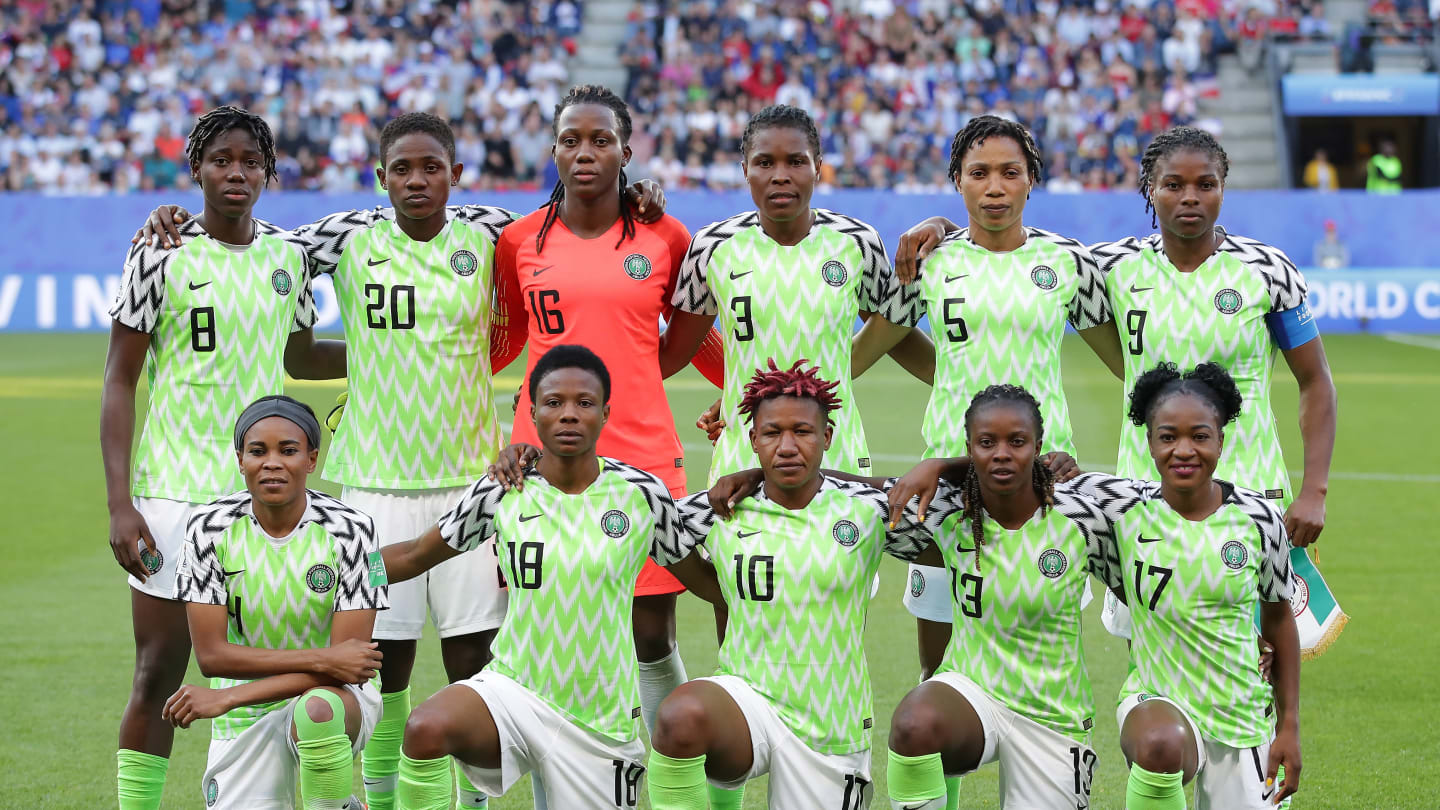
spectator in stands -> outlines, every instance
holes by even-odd
[[[1338,237],[1336,223],[1332,218],[1324,221],[1324,233],[1321,240],[1316,243],[1313,249],[1312,259],[1314,266],[1324,269],[1342,269],[1348,267],[1350,261],[1348,248]]]
[[[1321,191],[1335,191],[1338,187],[1338,173],[1334,165],[1329,162],[1326,150],[1317,148],[1312,158],[1305,167],[1303,175],[1303,182],[1305,187]]]
[[[1402,163],[1397,154],[1396,145],[1392,139],[1381,140],[1379,152],[1371,157],[1367,164],[1367,179],[1366,190],[1372,193],[1397,194],[1402,190],[1401,176],[1402,172]]]

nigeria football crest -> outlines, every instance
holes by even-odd
[[[910,577],[910,593],[912,597],[918,598],[924,592],[926,585],[925,577],[919,570],[912,570]]]
[[[1051,548],[1043,552],[1039,557],[1037,561],[1038,570],[1046,577],[1052,579],[1060,577],[1068,567],[1068,561],[1065,555],[1059,549]]]
[[[847,520],[841,520],[836,523],[832,529],[832,535],[836,542],[845,547],[849,547],[853,546],[858,542],[860,535],[860,531],[857,525],[851,521]]]
[[[318,564],[313,566],[307,571],[305,579],[306,585],[314,592],[323,594],[329,591],[335,586],[337,578],[335,570],[326,564]]]
[[[1032,269],[1031,274],[1032,282],[1039,288],[1043,290],[1052,290],[1058,285],[1058,277],[1054,270],[1048,266],[1041,265]]]
[[[639,253],[633,253],[624,258],[623,267],[628,276],[636,280],[644,280],[652,274],[652,264],[648,257]]]
[[[163,555],[157,547],[153,552],[148,549],[143,540],[139,541],[139,557],[142,564],[147,572],[152,575],[157,574],[163,566],[164,559]]]
[[[465,277],[473,275],[478,268],[478,259],[474,253],[468,250],[462,249],[451,254],[449,262],[451,268],[458,276]]]
[[[276,293],[282,296],[288,295],[292,288],[293,282],[288,272],[283,269],[277,269],[272,273],[271,280],[272,286]]]
[[[1245,566],[1248,559],[1248,551],[1243,543],[1233,540],[1227,542],[1222,546],[1221,553],[1222,558],[1227,567],[1238,570]]]
[[[1226,288],[1218,292],[1214,298],[1214,304],[1217,310],[1223,314],[1230,315],[1239,311],[1243,304],[1243,300],[1239,292],[1232,288]]]
[[[607,536],[618,539],[626,534],[630,526],[630,520],[625,513],[617,509],[613,509],[606,512],[601,518],[601,528]]]
[[[848,278],[848,270],[842,262],[835,260],[826,261],[822,267],[821,274],[826,283],[834,287],[839,287],[843,286]]]
[[[217,803],[219,796],[219,789],[217,780],[212,777],[205,786],[205,802],[207,807],[212,807]]]

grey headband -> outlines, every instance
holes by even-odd
[[[275,395],[261,398],[255,401],[244,410],[238,419],[235,427],[234,440],[235,450],[240,451],[243,447],[245,433],[261,420],[274,416],[285,418],[300,427],[306,435],[312,449],[318,449],[320,445],[320,429],[318,421],[312,411],[297,401],[288,397]]]

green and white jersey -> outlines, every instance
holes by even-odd
[[[1069,484],[1094,503],[1115,527],[1105,538],[1116,546],[1105,553],[1119,562],[1110,586],[1123,585],[1132,620],[1131,674],[1122,688],[1122,698],[1142,692],[1162,695],[1177,702],[1198,725],[1204,738],[1232,747],[1253,747],[1270,739],[1272,729],[1265,715],[1273,691],[1259,676],[1254,620],[1259,602],[1288,602],[1293,588],[1289,556],[1290,547],[1281,512],[1260,493],[1220,481],[1224,499],[1218,511],[1201,521],[1186,520],[1163,500],[1159,484],[1087,472]]]
[[[965,455],[964,412],[976,394],[993,383],[1025,386],[1041,403],[1046,449],[1076,455],[1067,405],[1061,381],[1061,344],[1067,322],[1078,330],[1098,326],[1111,320],[1103,278],[1089,252],[1081,243],[1035,228],[1026,228],[1026,243],[1012,252],[993,252],[971,242],[969,228],[950,234],[923,263],[918,281],[936,349],[934,384],[923,428],[927,457],[951,457]]]
[[[872,690],[862,643],[872,582],[884,552],[911,561],[930,543],[929,534],[912,520],[891,531],[885,494],[861,484],[825,478],[818,493],[804,509],[790,510],[776,504],[761,490],[736,506],[733,520],[717,520],[703,491],[680,501],[682,526],[693,542],[705,543],[715,567],[730,616],[718,663],[718,673],[741,677],[774,706],[784,723],[807,745],[819,753],[838,754],[868,750],[873,722]]]
[[[227,641],[232,644],[275,650],[317,649],[330,646],[333,613],[388,608],[387,585],[371,518],[320,492],[307,490],[308,506],[300,522],[287,538],[271,538],[255,519],[250,493],[243,491],[197,508],[188,520],[185,547],[177,570],[176,597],[185,602],[226,606],[228,612]],[[285,706],[286,700],[235,708],[212,722],[212,739],[234,739],[265,715]],[[211,688],[219,689],[250,682],[246,680],[212,677]]]
[[[458,206],[447,209],[447,224],[430,242],[416,242],[395,223],[393,208],[340,212],[294,232],[306,242],[315,274],[332,273],[345,332],[349,398],[325,466],[324,478],[344,485],[392,489],[434,489],[465,485],[481,475],[503,442],[494,409],[488,336],[492,317],[494,245],[501,230],[517,216],[510,211],[486,206]]]
[[[233,424],[245,407],[260,397],[282,393],[285,376],[283,355],[290,333],[312,327],[316,317],[304,254],[280,228],[255,219],[255,239],[247,246],[231,246],[211,238],[194,218],[180,224],[181,246],[172,250],[137,243],[128,254],[119,293],[109,313],[115,321],[151,336],[146,364],[149,387],[149,406],[132,471],[132,495],[204,503],[240,489],[243,483],[234,457]]]
[[[701,315],[717,315],[724,342],[725,382],[720,416],[729,425],[715,444],[710,471],[710,482],[723,475],[759,466],[738,408],[746,382],[771,359],[783,370],[802,358],[818,368],[822,378],[837,382],[841,408],[833,417],[834,439],[823,460],[824,467],[854,473],[867,472],[870,462],[861,419],[855,402],[851,376],[852,337],[859,311],[868,311],[897,324],[914,325],[918,320],[918,289],[900,286],[876,230],[861,221],[822,209],[813,209],[814,223],[808,235],[796,246],[781,246],[762,231],[759,214],[753,210],[712,224],[696,233],[683,263],[672,302],[677,309]]]
[[[1034,515],[1020,529],[1008,530],[987,515],[983,519],[984,546],[977,553],[970,520],[963,518],[963,489],[942,481],[925,519],[939,546],[950,577],[953,631],[939,672],[955,672],[984,687],[993,699],[1020,715],[1078,741],[1088,742],[1094,715],[1094,699],[1084,655],[1081,630],[1081,605],[1090,573],[1103,582],[1114,581],[1116,565],[1108,520],[1091,502],[1062,485],[1055,488],[1055,505]]]
[[[513,678],[576,724],[615,741],[636,739],[640,706],[637,665],[631,617],[635,583],[647,557],[664,566],[685,558],[696,544],[679,533],[675,505],[665,485],[656,476],[609,458],[601,458],[601,474],[584,492],[571,495],[552,487],[534,469],[527,473],[523,490],[507,492],[488,477],[476,481],[438,525],[447,544],[467,552],[494,536],[502,575],[509,588],[509,608],[492,646],[494,658],[486,668]]]
[[[1180,273],[1165,255],[1160,234],[1091,246],[1091,251],[1105,275],[1107,292],[1125,350],[1125,390],[1130,391],[1139,375],[1166,360],[1185,369],[1210,360],[1224,366],[1234,379],[1246,404],[1235,422],[1226,427],[1226,450],[1214,475],[1258,490],[1285,506],[1293,497],[1269,395],[1277,345],[1265,319],[1268,314],[1294,309],[1305,302],[1307,291],[1303,277],[1282,251],[1254,240],[1222,233],[1223,240],[1217,252],[1192,273]],[[1122,397],[1120,444],[1117,475],[1154,481],[1159,477],[1147,447],[1145,427],[1132,425],[1127,416],[1129,400]]]

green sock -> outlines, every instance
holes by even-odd
[[[422,760],[413,759],[402,752],[395,795],[397,810],[450,810],[451,800],[450,757]]]
[[[744,802],[745,788],[727,789],[708,786],[709,799],[712,810],[741,810]]]
[[[651,751],[647,765],[648,791],[652,809],[657,810],[704,810],[708,805],[706,788],[707,782],[704,767],[706,756],[681,759],[669,757],[657,751]]]
[[[1127,783],[1125,807],[1129,810],[1185,810],[1186,804],[1184,793],[1182,773],[1152,773],[1137,765],[1132,765]]]
[[[168,767],[168,758],[120,748],[117,752],[117,788],[120,810],[159,810]]]
[[[940,754],[936,753],[913,757],[900,755],[891,750],[888,755],[887,776],[888,793],[893,807],[899,807],[903,804],[915,810],[940,810],[945,801],[946,787]]]
[[[488,797],[472,784],[466,777],[457,760],[454,766],[456,786],[456,810],[474,810],[478,808],[487,808]]]
[[[362,774],[365,788],[366,800],[370,810],[395,810],[395,795],[404,727],[411,708],[409,687],[402,691],[382,694],[382,713],[369,740],[362,751]]]
[[[353,758],[351,741],[345,732],[345,709],[339,694],[327,689],[315,689],[304,694],[295,706],[294,715],[300,771],[300,791],[304,810],[342,810],[348,801],[353,776]],[[328,720],[318,721],[311,719],[307,706],[318,700],[328,704],[331,716]]]
[[[958,810],[960,795],[960,788],[962,777],[958,776],[945,776],[946,796],[945,810]]]

